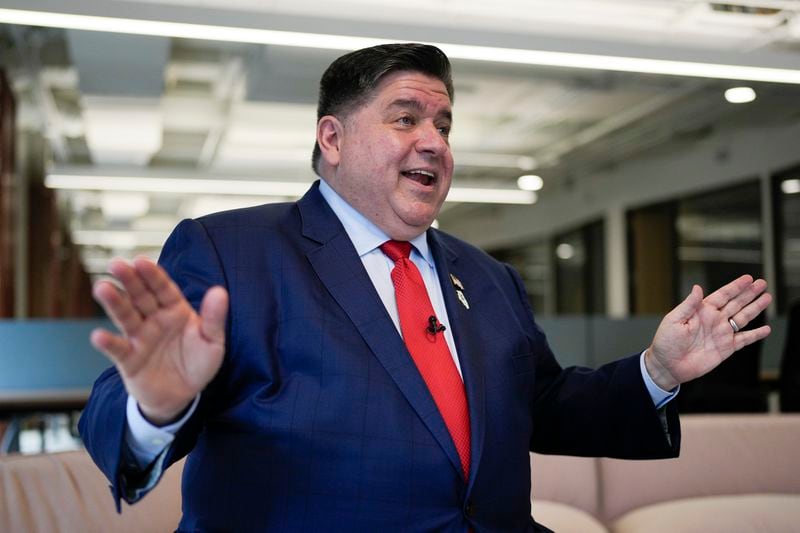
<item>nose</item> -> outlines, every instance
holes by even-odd
[[[417,129],[417,137],[415,145],[417,151],[421,153],[427,153],[431,155],[441,156],[449,150],[449,145],[445,136],[440,132],[438,127],[432,121],[423,121]]]

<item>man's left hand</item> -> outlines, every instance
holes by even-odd
[[[656,384],[664,390],[672,390],[678,385],[706,374],[725,360],[734,352],[767,336],[770,332],[769,326],[743,331],[744,327],[767,307],[773,298],[766,292],[767,284],[763,279],[754,280],[750,275],[744,275],[704,298],[702,288],[696,284],[687,298],[664,317],[645,356],[646,368]],[[729,319],[733,320],[739,331],[735,331]]]

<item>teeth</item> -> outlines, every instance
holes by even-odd
[[[435,178],[435,174],[431,172],[423,170],[412,170],[407,172],[410,174],[419,174],[427,176],[433,178]]]
[[[402,173],[411,179],[425,186],[429,186],[435,183],[436,179],[436,174],[430,171],[419,169],[412,169],[414,170],[403,171]]]

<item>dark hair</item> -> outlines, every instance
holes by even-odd
[[[319,98],[317,112],[317,120],[327,115],[332,115],[342,118],[367,102],[382,79],[390,73],[402,71],[419,72],[438,79],[443,82],[451,101],[454,97],[450,63],[446,55],[438,47],[416,43],[404,43],[402,44],[384,44],[351,52],[338,58],[327,68],[320,81]],[[312,158],[312,168],[319,173],[318,165],[321,153],[318,143],[315,143]]]

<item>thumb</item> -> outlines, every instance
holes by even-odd
[[[222,287],[216,286],[209,289],[206,293],[203,299],[200,307],[201,329],[201,333],[203,337],[211,342],[218,343],[224,342],[225,336],[225,325],[228,309],[228,292]]]
[[[672,312],[676,321],[687,320],[693,316],[701,306],[703,299],[703,290],[699,285],[695,284],[687,298],[675,307]]]

